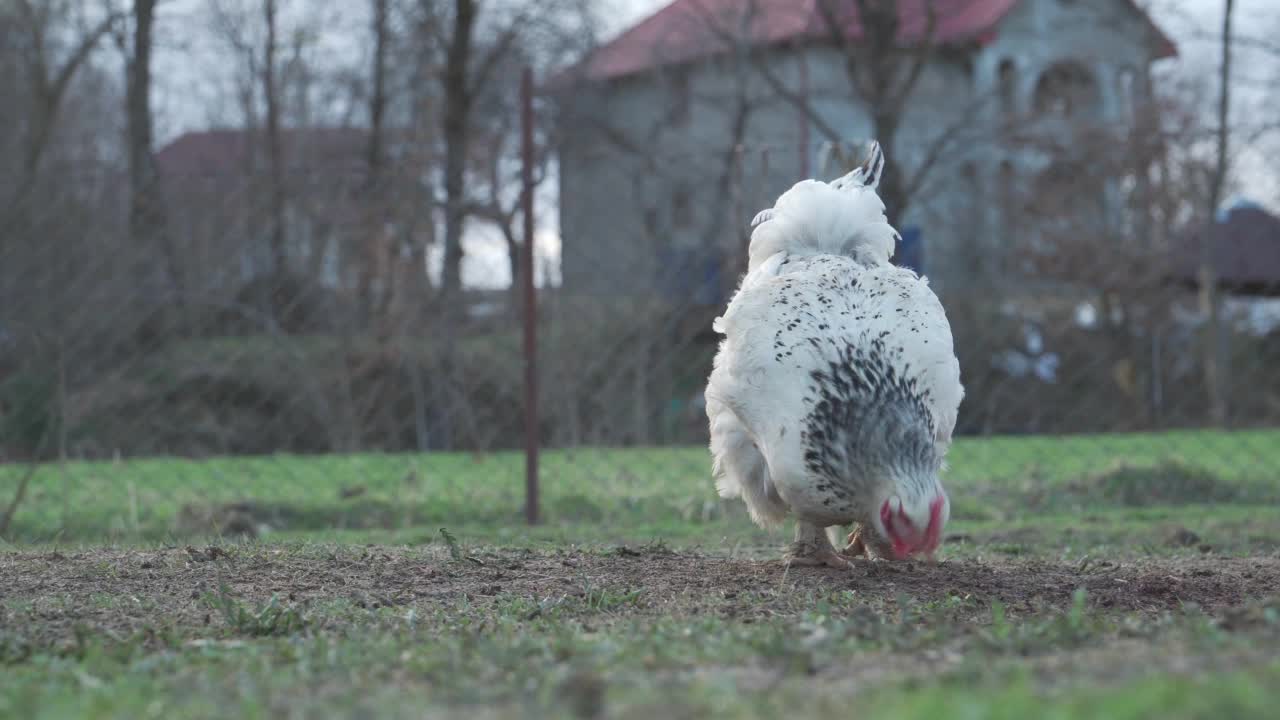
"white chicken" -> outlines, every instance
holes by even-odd
[[[890,264],[897,233],[888,222],[876,191],[885,160],[879,144],[873,142],[865,164],[829,184],[811,179],[799,182],[753,220],[747,273],[727,309],[712,327],[723,337],[705,393],[717,487],[723,498],[742,497],[757,525],[772,528],[793,514],[798,524],[786,557],[787,564],[849,566],[851,558],[869,551],[888,560],[934,554],[951,509],[939,476],[963,395],[950,327],[941,304],[922,276]],[[831,543],[841,539],[837,530],[852,523],[858,524],[841,553]]]

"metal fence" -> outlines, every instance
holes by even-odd
[[[503,458],[524,446],[524,297],[491,278],[519,274],[517,246],[468,238],[470,286],[454,294],[439,288],[441,213],[408,182],[375,195],[343,174],[299,172],[290,184],[284,269],[272,265],[271,230],[251,177],[169,176],[164,183],[167,218],[140,238],[132,230],[115,178],[92,177],[70,186],[43,189],[9,224],[0,254],[0,461],[317,454],[462,452]],[[1019,446],[1018,469],[1073,462],[1057,438],[1086,433],[1114,438],[1116,462],[1138,451],[1148,458],[1204,457],[1268,481],[1280,474],[1266,429],[1280,426],[1280,316],[1267,296],[1280,286],[1223,287],[1216,342],[1207,342],[1205,305],[1188,274],[1180,232],[1138,242],[1132,227],[1110,230],[1061,221],[993,191],[981,206],[969,195],[910,216],[902,257],[934,277],[953,325],[967,393],[956,433],[963,438],[1024,435],[1037,441]],[[702,389],[717,345],[710,322],[724,307],[744,266],[747,220],[795,177],[796,157],[776,148],[746,148],[732,155],[719,201],[679,194],[702,179],[654,174],[608,203],[599,199],[619,188],[606,182],[590,197],[561,197],[560,236],[539,235],[536,305],[538,340],[538,448],[565,452],[610,477],[681,471],[710,494]],[[692,448],[670,456],[598,452],[596,448]],[[970,457],[974,462],[1006,461],[995,444]],[[541,202],[537,225],[549,226],[560,208]],[[958,167],[956,182],[972,182],[971,167]],[[373,220],[359,209],[372,206],[385,210]],[[506,459],[494,468],[519,473]]]

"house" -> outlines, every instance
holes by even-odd
[[[270,185],[264,132],[244,129],[221,129],[184,133],[156,152],[156,165],[165,197],[170,230],[180,243],[179,250],[187,292],[205,295],[235,290],[273,270],[268,234],[270,225]],[[359,192],[366,177],[367,131],[349,128],[299,128],[282,130],[281,138],[286,205],[285,236],[291,263],[332,290],[350,283],[343,275],[344,254],[352,245],[343,236],[358,231],[366,220],[362,213]]]
[[[1246,297],[1280,298],[1280,219],[1256,204],[1242,201],[1228,208],[1212,223],[1184,236],[1173,252],[1171,274],[1175,281],[1188,287],[1199,287],[1203,243],[1209,241],[1212,245],[1209,254],[1210,264],[1219,287],[1227,294]]]
[[[845,55],[835,43],[821,3],[830,2],[849,42],[863,42],[855,0],[676,0],[606,44],[560,78],[563,133],[559,170],[563,276],[566,292],[673,293],[698,302],[722,303],[743,264],[747,221],[796,180],[815,175],[829,180],[849,167],[825,161],[841,157],[821,128],[834,129],[842,143],[861,144],[872,132],[868,109],[851,89]],[[1005,266],[998,261],[975,265],[975,258],[999,257],[1004,235],[1015,233],[1003,198],[1052,176],[1061,161],[1070,161],[1073,134],[1085,131],[1124,132],[1148,91],[1151,64],[1177,53],[1171,41],[1129,0],[899,0],[898,44],[906,48],[929,46],[929,58],[901,116],[901,126],[888,156],[907,176],[925,178],[900,222],[909,247],[899,248],[898,259],[924,271],[944,294],[982,271],[998,277]],[[1075,201],[1073,221],[1115,222],[1119,204],[1113,184],[1103,182]]]

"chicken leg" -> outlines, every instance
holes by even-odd
[[[861,557],[870,559],[870,555],[863,536],[864,529],[861,524],[857,524],[847,538],[847,545],[840,553],[847,558],[857,558]]]
[[[785,565],[808,566],[828,566],[846,570],[852,566],[851,562],[835,550],[823,529],[817,525],[799,520],[796,527],[795,539],[786,552],[784,559]]]

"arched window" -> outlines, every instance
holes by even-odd
[[[1017,222],[1019,211],[1018,197],[1014,167],[1010,161],[1006,160],[1001,162],[999,167],[996,191],[998,195],[996,201],[1000,211],[1000,221],[1003,226],[1006,241],[1010,240],[1010,236]]]
[[[1013,61],[1006,58],[999,63],[998,70],[998,89],[1001,112],[1007,117],[1015,114],[1017,110],[1017,70]]]
[[[1014,168],[1010,161],[1006,160],[1001,162],[999,170],[999,182],[1000,202],[1007,207],[1011,205],[1013,198],[1016,193],[1015,186]]]
[[[667,89],[670,112],[669,117],[671,124],[675,126],[682,126],[687,125],[690,119],[692,102],[690,70],[686,67],[680,67],[669,73]]]
[[[1106,181],[1095,172],[1096,166],[1078,158],[1056,161],[1038,175],[1031,184],[1033,202],[1028,205],[1041,229],[1059,237],[1071,237],[1084,232],[1102,232],[1105,225],[1106,210],[1105,195]]]
[[[1073,62],[1062,62],[1049,67],[1040,77],[1035,88],[1034,105],[1037,114],[1064,117],[1088,116],[1096,113],[1099,103],[1099,96],[1097,84],[1093,74],[1081,64]]]
[[[672,207],[671,214],[673,226],[678,229],[686,229],[691,226],[693,222],[692,215],[691,194],[687,185],[677,184],[672,194]]]
[[[1135,114],[1138,102],[1136,84],[1136,71],[1130,67],[1123,67],[1117,75],[1117,91],[1121,112],[1130,117]]]
[[[958,193],[958,201],[956,219],[963,224],[971,228],[974,233],[980,233],[986,225],[987,202],[984,196],[984,188],[976,164],[971,161],[963,164],[960,171],[960,175],[962,182],[962,193]],[[980,239],[975,237],[975,241]]]

